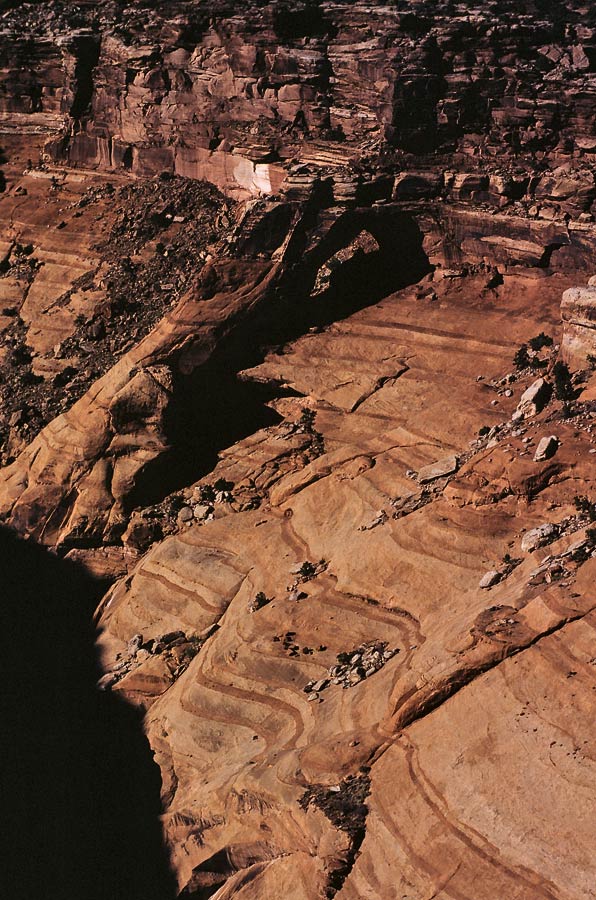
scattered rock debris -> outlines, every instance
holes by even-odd
[[[249,602],[248,607],[249,611],[252,613],[256,612],[271,602],[273,598],[268,598],[263,591],[259,591],[251,601]]]
[[[579,502],[580,512],[576,515],[567,516],[558,523],[545,523],[527,532],[521,540],[521,549],[525,552],[532,552],[536,549],[561,537],[572,534],[586,527],[586,538],[588,542],[595,543],[591,535],[593,531],[596,538],[596,528],[587,527],[594,521],[592,517],[594,513],[593,505],[588,500],[583,508],[582,501],[586,498],[576,498]]]
[[[368,767],[361,767],[361,774],[349,776],[338,784],[330,786],[320,784],[310,785],[299,800],[300,806],[306,811],[311,805],[321,810],[334,826],[348,834],[350,838],[350,846],[344,858],[337,860],[329,875],[326,893],[326,898],[333,898],[341,888],[354,863],[358,851],[364,838],[368,808],[365,802],[370,793],[371,785]]]
[[[325,453],[324,437],[315,427],[316,411],[304,406],[301,412],[300,418],[296,421],[283,423],[281,427],[282,435],[286,440],[295,435],[305,435],[309,437],[309,446],[302,451],[305,464],[321,456]]]
[[[164,634],[145,640],[142,634],[136,634],[129,640],[126,650],[116,655],[116,665],[98,681],[99,690],[110,690],[127,675],[152,656],[162,655],[167,662],[174,679],[178,678],[188,667],[193,658],[198,654],[207,636],[187,635],[182,631],[178,630]]]
[[[399,652],[398,648],[388,650],[388,642],[370,641],[348,653],[344,652],[337,655],[337,665],[332,666],[329,670],[329,677],[318,680],[310,680],[302,690],[309,695],[309,700],[318,699],[320,692],[324,690],[331,685],[340,685],[345,689],[353,687],[376,673],[392,658]]]
[[[124,542],[135,549],[145,551],[151,544],[196,522],[205,523],[214,519],[216,506],[220,504],[234,505],[233,483],[224,479],[219,479],[212,484],[206,483],[168,495],[164,500],[157,504],[135,511],[132,515],[126,532],[123,537]],[[240,509],[247,508],[241,505]]]
[[[363,774],[349,776],[338,784],[331,786],[317,784],[309,786],[299,800],[300,807],[306,811],[311,805],[321,810],[336,828],[343,830],[353,837],[362,829],[368,810],[365,801],[370,792],[370,777],[367,772]]]
[[[115,187],[110,183],[89,187],[85,194],[67,209],[75,219],[83,208],[109,201],[115,219],[106,239],[93,247],[101,261],[97,269],[81,276],[54,303],[55,308],[68,306],[74,294],[87,295],[89,312],[76,316],[74,333],[54,348],[53,359],[73,362],[51,377],[42,377],[33,373],[34,356],[27,344],[27,327],[17,315],[2,343],[12,343],[13,351],[0,367],[0,464],[8,464],[46,424],[68,408],[86,392],[92,383],[112,366],[121,354],[143,338],[187,288],[212,245],[221,238],[231,205],[213,185],[176,176],[166,179],[158,177]],[[31,284],[40,266],[34,255],[34,246],[13,246],[6,269],[0,276],[15,279],[25,287]],[[22,421],[9,426],[8,421],[15,412],[22,413]]]
[[[389,519],[385,510],[380,510],[374,518],[368,523],[359,527],[358,531],[366,531],[371,530],[379,526],[384,524]]]
[[[496,638],[510,637],[515,626],[518,625],[518,621],[515,617],[517,610],[511,607],[505,606],[491,606],[481,615],[478,627],[481,633],[490,637],[498,637]]]
[[[544,558],[538,567],[531,572],[528,584],[534,586],[545,583],[561,582],[565,579],[572,579],[576,571],[587,559],[596,554],[596,529],[588,529],[585,536],[579,538],[566,549],[555,555],[549,555]],[[591,531],[595,532],[592,536]],[[573,568],[569,567],[573,564]]]

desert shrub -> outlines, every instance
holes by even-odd
[[[555,382],[555,394],[558,400],[569,401],[574,399],[575,393],[573,386],[569,369],[567,365],[561,361],[557,361],[553,368],[553,374]]]
[[[574,496],[574,506],[578,512],[587,515],[591,522],[596,521],[596,503],[592,502],[585,496]]]
[[[547,335],[543,332],[540,332],[538,335],[530,339],[528,343],[531,349],[535,351],[538,351],[547,346],[552,346],[553,342],[553,338]]]
[[[514,356],[513,361],[514,364],[517,369],[524,369],[529,367],[531,363],[529,355],[527,345],[523,345],[519,347]]]

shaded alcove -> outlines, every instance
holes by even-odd
[[[137,477],[134,489],[127,497],[126,511],[158,502],[170,493],[190,484],[214,469],[220,452],[262,428],[277,424],[282,418],[266,403],[280,394],[275,389],[240,381],[225,359],[216,359],[207,367],[202,367],[190,376],[177,376],[173,400],[165,416],[165,428],[171,448],[146,466]]]
[[[77,122],[90,111],[94,90],[93,72],[99,60],[100,48],[100,42],[97,36],[89,36],[83,35],[75,38],[73,42],[73,49],[76,60],[74,75],[74,95],[69,114]]]
[[[76,565],[56,557],[30,541],[22,541],[6,528],[0,528],[0,558],[2,562],[1,602],[4,642],[2,653],[2,809],[4,824],[2,844],[4,890],[2,896],[32,900],[167,900],[176,896],[160,825],[160,775],[142,729],[140,714],[113,694],[99,692],[95,686],[100,673],[96,656],[92,612],[105,586],[91,578]]]
[[[6,189],[6,177],[3,170],[0,168],[0,193],[3,193]],[[0,165],[1,165],[7,162],[7,158],[5,152],[0,145]]]
[[[171,449],[147,465],[137,476],[135,487],[127,499],[127,511],[158,502],[170,493],[196,481],[214,468],[220,452],[263,427],[276,424],[281,418],[266,404],[273,399],[293,392],[274,384],[266,385],[242,382],[236,374],[261,363],[269,349],[279,347],[302,336],[312,328],[321,328],[374,304],[387,295],[422,279],[432,268],[423,248],[423,236],[414,218],[394,206],[346,210],[328,227],[321,226],[316,210],[310,219],[305,215],[305,227],[295,234],[284,273],[249,315],[242,314],[233,322],[209,361],[189,375],[176,374],[173,399],[165,416],[165,429]],[[378,249],[371,252],[357,252],[334,270],[326,290],[313,297],[313,288],[320,270],[334,255],[346,248],[364,232],[376,243]],[[282,231],[289,229],[290,219],[277,209],[275,220]]]

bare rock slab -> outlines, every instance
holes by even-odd
[[[459,461],[457,456],[453,455],[441,459],[420,469],[418,473],[418,479],[419,483],[424,484],[432,481],[436,479],[450,475],[456,472],[459,466]]]
[[[558,449],[559,445],[559,439],[554,435],[553,435],[543,437],[539,442],[534,457],[534,461],[537,462],[546,460],[554,456]]]
[[[551,523],[545,523],[527,532],[524,536],[521,542],[521,548],[523,552],[532,552],[536,549],[544,545],[555,538],[558,533],[557,527]]]

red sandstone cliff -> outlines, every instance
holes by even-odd
[[[0,122],[4,192],[0,196],[0,383],[2,392],[0,510],[4,525],[112,582],[96,612],[103,689],[137,707],[161,776],[161,825],[180,896],[191,898],[424,898],[589,900],[594,885],[594,628],[596,395],[595,178],[596,18],[579,2],[516,4],[495,0],[472,6],[455,3],[134,3],[24,4],[0,14]],[[51,882],[47,896],[65,897],[63,884]]]

